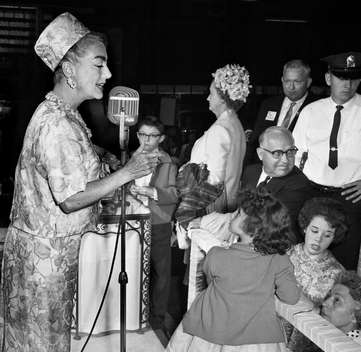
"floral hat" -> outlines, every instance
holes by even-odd
[[[248,95],[249,95],[251,86],[249,80],[249,74],[246,68],[237,64],[228,64],[221,68],[217,69],[215,73],[212,73],[214,80],[216,88],[220,89],[223,93],[228,95],[231,100],[235,101],[239,100],[245,102]]]
[[[43,31],[40,35],[34,47],[36,53],[52,71],[54,71],[62,59],[71,47],[87,34],[91,31],[87,28],[71,14],[67,12],[65,12],[54,19]]]

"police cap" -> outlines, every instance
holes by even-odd
[[[340,78],[351,79],[356,79],[361,78],[361,52],[348,52],[346,53],[342,53],[328,56],[320,59],[328,64],[328,68],[331,73]]]

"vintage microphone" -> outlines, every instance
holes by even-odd
[[[137,123],[139,106],[139,96],[138,92],[130,88],[120,86],[116,86],[110,91],[109,96],[107,118],[113,123],[119,125],[119,141],[121,152],[121,162],[123,167],[127,161],[127,148],[129,140],[129,127]],[[125,227],[126,223],[126,190],[125,185],[121,185],[121,215],[118,226],[117,234],[111,266],[103,296],[91,329],[81,350],[83,352],[92,334],[104,303],[107,291],[109,287],[113,271],[120,235],[121,233],[121,271],[119,275],[118,281],[121,286],[120,289],[120,346],[121,352],[126,352],[126,285],[128,281],[125,265],[125,235],[126,231]]]
[[[121,86],[116,86],[111,90],[109,94],[109,98],[107,116],[110,121],[115,124],[119,125],[119,142],[122,153],[126,152],[129,139],[129,126],[135,125],[138,119],[139,103],[139,94],[136,90],[129,88]],[[121,160],[123,166],[125,164],[126,160]]]
[[[127,161],[127,148],[129,140],[129,127],[137,123],[139,107],[139,93],[133,89],[121,86],[116,86],[109,92],[109,98],[107,116],[112,123],[119,125],[119,141],[121,152],[121,163],[123,167]],[[126,352],[126,284],[128,283],[128,279],[126,271],[125,251],[126,221],[126,189],[125,185],[121,185],[121,217],[119,221],[117,241],[119,237],[119,228],[121,228],[121,271],[119,275],[118,281],[120,285],[120,352]]]

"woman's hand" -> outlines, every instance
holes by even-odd
[[[341,195],[345,197],[346,200],[350,200],[352,203],[356,203],[360,201],[361,199],[361,180],[356,180],[356,181],[348,183],[342,186],[342,189],[343,187],[344,191],[342,191]]]
[[[149,153],[145,152],[140,149],[138,149],[132,156],[125,166],[120,170],[129,172],[131,179],[136,179],[141,177],[147,175],[153,171],[159,162],[160,152],[155,152]]]
[[[108,176],[95,181],[88,182],[84,191],[76,193],[68,198],[60,204],[61,210],[67,214],[86,207],[92,204],[113,192],[121,186],[126,184],[131,181],[151,173],[155,168],[159,162],[160,153],[156,152],[150,153],[145,152],[141,149],[138,149],[124,167],[119,169]]]

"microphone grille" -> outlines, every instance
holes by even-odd
[[[134,98],[135,100],[139,100],[139,93],[135,90],[128,87],[121,86],[117,86],[113,88],[112,88],[109,94],[110,97]]]
[[[138,117],[139,103],[139,93],[135,90],[127,87],[121,86],[117,86],[112,88],[109,94],[108,115],[107,113],[108,118],[111,122],[115,124],[119,124],[119,115],[123,112],[125,116],[125,122],[127,126],[132,125],[136,123]]]

